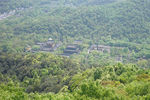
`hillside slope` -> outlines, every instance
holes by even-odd
[[[58,8],[53,9],[47,6],[44,8],[42,8],[42,5],[37,8],[27,12],[23,17],[15,19],[15,21],[10,20],[5,23],[11,23],[11,27],[9,24],[5,26],[12,30],[9,30],[15,34],[32,33],[36,33],[41,34],[48,33],[54,35],[53,33],[57,33],[57,38],[61,36],[65,36],[74,37],[79,37],[88,38],[99,42],[99,40],[108,40],[108,38],[127,41],[141,43],[150,41],[149,40],[149,20],[150,14],[149,16],[150,7],[149,9],[150,3],[148,0],[141,1],[141,0],[136,1],[134,0],[126,0],[128,1],[123,1],[121,2],[103,6],[86,6],[74,8],[70,7],[64,8],[63,9],[58,7]],[[1,26],[1,30],[4,30],[0,32],[2,33],[6,31]],[[29,16],[29,18],[25,18],[25,16]],[[16,26],[15,23],[19,23]],[[0,22],[2,23],[0,24],[6,24],[4,23]],[[32,21],[30,20],[33,19]]]
[[[124,65],[119,63],[115,65],[112,65],[100,67],[98,66],[94,68],[83,70],[83,66],[80,65],[70,60],[55,56],[51,55],[43,54],[29,55],[19,55],[15,56],[11,54],[1,54],[0,65],[0,93],[1,91],[0,98],[2,100],[10,99],[21,100],[43,100],[47,99],[52,100],[80,100],[78,99],[87,100],[99,100],[103,99],[124,100],[138,100],[136,99],[149,100],[150,98],[150,69],[144,69],[132,64]]]

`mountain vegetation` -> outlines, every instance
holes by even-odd
[[[28,100],[32,99],[39,100],[39,99],[44,100],[46,99],[51,100],[80,100],[78,99],[87,100],[99,100],[103,99],[122,100],[127,100],[125,99],[132,100],[142,99],[149,100],[150,98],[150,70],[146,68],[141,68],[133,64],[128,64],[124,65],[120,63],[114,65],[110,65],[101,67],[99,66],[91,68],[87,68],[85,69],[84,65],[78,63],[74,61],[73,62],[68,59],[65,59],[61,57],[43,53],[31,55],[27,54],[20,55],[10,54],[3,54],[2,52],[0,59],[0,72],[1,70],[0,79],[0,96],[1,100],[5,100],[9,99],[16,100]]]
[[[24,51],[24,46],[29,45],[34,46],[35,42],[44,41],[50,37],[54,38],[57,41],[62,41],[65,45],[69,41],[79,40],[83,40],[84,44],[83,47],[88,48],[92,44],[101,44],[105,45],[114,46],[124,47],[130,50],[130,54],[132,51],[131,57],[136,58],[134,59],[144,58],[148,59],[150,57],[149,52],[150,46],[148,45],[150,37],[149,32],[149,11],[150,2],[147,0],[127,0],[115,1],[111,3],[100,5],[99,3],[95,3],[95,5],[88,5],[84,4],[84,2],[82,6],[73,6],[69,3],[61,1],[57,1],[45,0],[46,3],[42,3],[43,1],[39,2],[33,3],[29,8],[22,11],[18,11],[15,16],[11,16],[8,21],[7,19],[0,21],[0,25],[1,25],[0,29],[1,37],[0,35],[1,42],[0,47],[1,45],[1,51],[9,52],[13,51],[14,52],[20,52]],[[80,2],[73,0],[75,1],[67,1],[70,2],[75,2],[81,4]],[[123,57],[128,61],[127,57]],[[66,5],[70,4],[70,6]],[[134,61],[136,60],[131,60]]]
[[[150,100],[150,26],[150,0],[20,0],[1,0],[0,3],[0,100]],[[40,47],[37,43],[44,43],[50,39],[51,37],[56,43],[60,43],[59,47],[52,52],[46,52],[40,51]],[[68,44],[72,44],[77,40],[82,42],[79,46],[80,52],[67,57],[61,55]],[[96,47],[101,46],[108,49],[101,51],[90,49],[96,45]],[[31,48],[31,52],[27,52],[27,48]],[[14,15],[10,13],[14,11]]]

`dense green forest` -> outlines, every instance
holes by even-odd
[[[1,42],[0,46],[2,51],[7,52],[22,52],[27,45],[34,47],[35,43],[45,41],[51,36],[56,41],[60,41],[64,44],[66,44],[70,41],[71,42],[75,40],[83,40],[83,46],[82,44],[83,49],[89,48],[93,44],[99,44],[108,45],[114,47],[122,47],[127,48],[129,52],[123,55],[122,54],[124,62],[129,61],[135,62],[138,59],[150,59],[149,49],[150,51],[149,41],[150,37],[149,32],[149,16],[150,2],[147,0],[128,0],[114,1],[110,3],[103,4],[95,3],[95,5],[88,5],[84,4],[84,2],[82,6],[72,6],[69,2],[82,4],[76,0],[68,1],[57,1],[45,0],[40,2],[39,0],[35,3],[31,0],[31,5],[25,9],[20,11],[16,11],[16,15],[10,17],[6,19],[0,21],[0,29],[1,37],[0,35]],[[81,55],[84,56],[85,53],[82,49]],[[108,57],[111,56],[113,59],[112,53],[111,55],[107,55]],[[60,50],[58,51],[62,51],[63,46],[62,46]],[[126,56],[126,55],[130,55],[130,58]],[[70,6],[66,5],[70,4]]]
[[[0,0],[0,100],[150,100],[150,26],[150,0]],[[46,52],[41,50],[41,45],[36,45],[39,43],[44,43],[50,39],[51,37],[55,43],[60,45],[53,52]],[[74,44],[74,41],[80,41],[79,48],[79,52],[68,57],[62,55],[69,44]],[[90,49],[95,46],[97,49],[100,45],[103,50],[94,49]]]
[[[138,100],[136,99],[149,100],[150,98],[150,70],[147,68],[142,68],[133,64],[128,64],[124,65],[120,63],[116,64],[117,65],[100,66],[89,68],[75,61],[72,61],[68,59],[65,59],[60,56],[56,56],[49,54],[45,53],[41,54],[42,53],[32,54],[22,54],[18,55],[14,54],[7,54],[1,53],[0,62],[0,72],[1,70],[0,79],[0,100],[8,100],[6,99],[14,100],[34,100],[32,99],[39,100],[92,100],[110,100],[108,99],[115,100]]]
[[[11,10],[15,10],[17,8],[26,8],[31,6],[32,5],[30,1],[29,3],[29,0],[2,0],[0,1],[0,5],[1,9],[0,7],[0,13],[4,13],[10,11]]]

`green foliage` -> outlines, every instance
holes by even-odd
[[[119,100],[119,97],[117,97],[113,90],[105,88],[101,86],[97,83],[97,84],[92,82],[92,83],[85,84],[81,85],[81,93],[80,93],[82,97],[82,95],[86,95],[86,96],[98,99],[105,99],[108,100],[106,99],[111,98],[111,100],[116,100],[114,99]]]
[[[0,19],[0,100],[149,100],[150,98],[150,48],[150,37],[149,33],[150,29],[150,1],[148,0],[0,0],[0,13],[8,15],[8,18]],[[66,45],[71,43],[75,40],[81,40],[84,42],[80,46],[81,51],[79,55],[73,55],[69,58],[58,56],[48,53],[37,52],[33,53],[24,51],[27,46],[31,46],[33,51],[38,51],[41,47],[34,44],[38,42],[45,42],[51,36],[56,42],[60,41],[64,44],[54,53],[62,53]],[[111,47],[110,53],[106,50],[102,52],[95,50],[88,53],[89,47],[94,44],[99,45],[106,45]],[[123,60],[119,62],[125,63],[136,62],[136,65],[130,64],[120,64],[122,63],[115,64],[120,56]],[[14,10],[16,10],[15,15],[9,16],[9,12]],[[17,10],[18,9],[24,9],[22,10]]]
[[[102,71],[98,69],[94,72],[94,80],[101,78]]]
[[[35,91],[41,92],[45,91],[46,92],[50,92],[48,91],[55,92],[59,92],[59,91],[63,86],[68,84],[68,80],[70,79],[65,79],[64,81],[64,78],[68,76],[72,76],[77,73],[77,72],[80,68],[77,64],[68,59],[64,59],[63,57],[55,56],[51,54],[47,53],[28,54],[7,54],[1,53],[0,60],[0,73],[2,73],[1,76],[2,77],[1,82],[5,81],[4,80],[4,75],[6,75],[11,78],[15,80],[12,81],[17,81],[21,83],[21,85],[22,85],[27,88],[26,91],[29,92],[37,92]],[[14,77],[15,75],[15,79]]]
[[[55,1],[51,0],[24,0],[20,1],[16,0],[2,0],[0,3],[3,6],[0,8],[0,12],[5,12],[10,11],[17,8],[27,8],[22,11],[18,11],[14,16],[4,19],[0,21],[0,35],[1,33],[0,40],[1,44],[0,45],[0,51],[9,52],[24,52],[25,45],[30,45],[33,50],[39,50],[39,47],[35,45],[37,42],[41,42],[46,41],[50,36],[57,41],[61,41],[63,44],[67,44],[74,40],[79,40],[77,39],[83,40],[83,44],[81,48],[83,58],[83,62],[87,63],[91,65],[109,65],[107,64],[115,62],[118,56],[122,57],[124,63],[132,62],[136,62],[137,59],[150,59],[149,32],[149,25],[150,27],[149,20],[149,11],[150,2],[147,0],[140,1],[130,0],[92,0],[94,1],[88,0],[59,0]],[[100,44],[112,46],[111,53],[106,52],[96,53],[95,52],[90,54],[87,53],[87,49],[93,44]],[[63,46],[57,51],[63,52]],[[115,47],[120,47],[120,49],[113,48]]]
[[[7,53],[1,53],[0,60],[0,72],[1,70],[0,79],[1,77],[0,84],[0,99],[4,100],[8,99],[23,100],[48,100],[46,99],[55,100],[94,100],[127,100],[125,99],[131,100],[139,98],[144,99],[149,99],[150,91],[150,82],[149,84],[150,76],[150,69],[145,70],[134,65],[130,64],[126,65],[119,63],[115,65],[102,67],[97,66],[97,68],[93,68],[85,70],[86,71],[81,70],[82,66],[77,64],[66,58],[61,57],[52,55],[48,53],[26,54],[18,54],[18,55]]]
[[[137,82],[133,82],[127,86],[126,91],[127,91],[129,95],[134,96],[132,95],[141,96],[148,96],[150,92],[150,83],[148,82],[149,83]]]
[[[4,13],[9,11],[14,10],[17,8],[23,8],[30,7],[31,6],[31,2],[28,0],[20,0],[22,1],[18,0],[1,0],[0,3],[1,8],[0,9],[0,13]]]

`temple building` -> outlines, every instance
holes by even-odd
[[[37,43],[37,45],[40,45],[40,51],[45,51],[49,52],[54,51],[54,49],[56,45],[56,44],[52,38],[49,38],[48,41],[40,43]]]
[[[100,45],[93,45],[89,48],[88,53],[89,53],[94,50],[96,50],[102,52],[107,51],[109,54],[110,52],[111,47],[110,46]]]
[[[79,53],[80,52],[79,47],[77,44],[71,44],[67,45],[67,46],[64,51],[62,55],[66,56],[70,56],[70,55]]]

